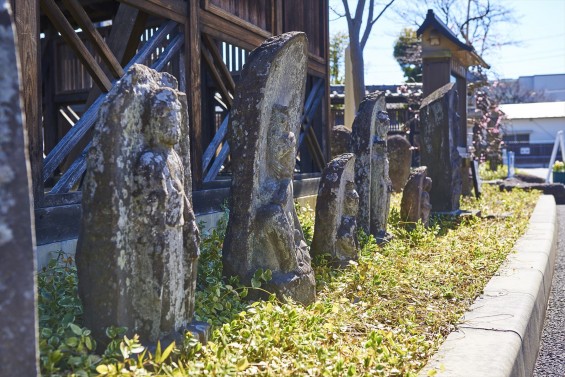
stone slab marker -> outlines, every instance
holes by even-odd
[[[389,176],[389,163],[387,153],[387,136],[390,125],[390,120],[385,107],[379,108],[376,120],[377,120],[375,129],[376,133],[373,139],[373,148],[371,160],[371,207],[370,232],[376,237],[377,241],[382,240],[389,237],[386,230],[390,207],[390,200],[392,192],[392,185]]]
[[[389,126],[389,120],[386,109],[384,92],[376,92],[367,95],[361,103],[353,124],[351,142],[352,152],[356,155],[355,168],[355,176],[356,188],[359,195],[359,212],[357,218],[358,226],[368,234],[372,234],[378,238],[383,238],[386,233],[386,225],[390,203],[391,185],[388,173],[388,160],[386,154],[386,139]]]
[[[358,247],[356,217],[358,211],[359,197],[355,188],[354,175],[355,154],[347,153],[339,156],[330,161],[322,173],[316,205],[315,227],[311,249],[311,255],[318,255],[329,254],[331,259],[340,266],[346,266],[350,260],[356,260],[358,256]]]
[[[459,211],[459,205],[462,188],[461,167],[461,159],[456,147],[459,117],[457,113],[458,99],[458,94],[454,83],[449,83],[435,91],[423,100],[420,109],[421,165],[428,166],[428,174],[433,181],[433,185],[430,196],[431,204],[434,212],[455,212]]]
[[[223,267],[225,276],[239,276],[243,283],[248,284],[257,269],[271,269],[274,278],[266,288],[276,293],[279,297],[288,296],[298,302],[309,304],[315,300],[315,282],[308,249],[294,208],[293,197],[293,174],[305,89],[307,62],[307,39],[305,33],[291,32],[267,40],[249,55],[236,91],[227,134],[231,150],[233,172],[229,222],[223,248]]]
[[[428,225],[431,208],[429,191],[430,192],[432,186],[432,182],[431,178],[427,177],[427,167],[423,166],[417,168],[411,173],[407,183],[406,182],[401,201],[401,209],[400,213],[402,221],[406,222],[408,227],[413,227],[416,222],[420,221],[426,226]]]
[[[193,316],[199,236],[191,203],[188,197],[190,181],[190,160],[188,148],[188,135],[186,95],[178,91],[176,78],[168,74],[157,72],[141,65],[134,65],[109,93],[101,109],[88,158],[82,205],[83,215],[80,228],[76,259],[79,279],[79,292],[84,308],[84,322],[101,346],[108,342],[103,331],[110,325],[127,326],[130,334],[138,333],[144,342],[155,342],[159,339],[175,337],[188,326]]]
[[[401,192],[403,189],[409,177],[412,158],[412,152],[410,142],[405,137],[398,135],[393,135],[388,137],[387,142],[387,151],[389,162],[389,174],[391,181],[393,192]]]
[[[27,142],[22,113],[20,77],[18,57],[9,1],[1,0],[0,5],[0,64],[3,68],[0,72],[0,204],[0,376],[39,376],[39,359],[38,342],[36,268],[34,221],[33,214],[33,202],[30,189],[31,181]]]
[[[332,128],[331,133],[331,153],[332,159],[342,154],[351,152],[351,130],[342,125],[337,125]]]

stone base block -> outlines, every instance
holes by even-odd
[[[316,294],[315,289],[316,285],[314,272],[312,271],[309,273],[300,275],[295,273],[281,274],[273,274],[273,279],[267,284],[265,289],[276,294],[277,298],[280,300],[285,300],[287,296],[304,305],[308,305],[312,303],[316,300]]]

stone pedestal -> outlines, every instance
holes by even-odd
[[[458,103],[458,94],[453,83],[449,83],[435,91],[423,100],[420,109],[421,164],[428,167],[428,174],[433,181],[433,185],[430,195],[431,204],[434,212],[449,212],[458,211],[462,189],[461,166],[461,159],[456,147],[459,117],[457,113]]]

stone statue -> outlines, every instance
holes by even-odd
[[[391,181],[393,192],[401,192],[405,185],[409,177],[412,158],[412,152],[410,142],[404,137],[400,135],[393,135],[388,137],[387,142],[387,153],[389,161],[389,174]]]
[[[101,109],[87,163],[87,172],[83,193],[83,215],[77,248],[77,263],[79,282],[79,294],[83,303],[85,326],[91,329],[96,340],[102,345],[107,342],[104,334],[105,328],[112,325],[128,327],[130,336],[137,332],[145,341],[154,342],[165,337],[183,336],[178,332],[186,329],[193,317],[199,236],[191,203],[187,194],[190,166],[184,166],[183,161],[190,161],[186,143],[180,140],[188,138],[187,125],[187,107],[185,94],[178,91],[176,79],[165,73],[159,73],[141,65],[134,65],[109,93]]]
[[[37,276],[33,192],[28,147],[26,123],[23,114],[22,90],[26,83],[22,82],[16,36],[16,28],[13,22],[10,0],[2,0],[0,4],[0,64],[2,68],[0,72],[0,307],[0,376],[40,376],[39,360],[40,356],[38,341],[37,287],[36,280]]]
[[[351,153],[351,130],[342,125],[337,125],[332,128],[330,136],[331,136],[331,153],[332,159],[342,154],[347,153]]]
[[[341,266],[347,265],[350,260],[356,260],[358,256],[357,224],[356,219],[359,203],[359,195],[355,189],[354,172],[355,156],[351,153],[336,156],[325,168],[321,180],[317,198],[315,228],[311,250],[312,255],[320,255],[329,254],[333,262]]]
[[[386,110],[384,93],[376,92],[367,95],[359,106],[359,110],[355,118],[352,128],[351,142],[352,150],[356,157],[355,168],[355,178],[356,188],[359,195],[359,211],[357,219],[359,227],[369,234],[373,234],[377,240],[383,240],[386,236],[386,226],[390,204],[390,196],[392,189],[388,172],[388,164],[386,139],[390,122]]]
[[[445,212],[455,214],[459,212],[460,198],[462,191],[461,159],[457,146],[460,118],[457,112],[458,106],[458,95],[455,83],[448,83],[423,99],[420,109],[421,164],[428,167],[428,173],[433,182],[433,188],[430,193],[430,198],[434,211]]]
[[[293,175],[296,158],[296,146],[304,97],[307,62],[307,40],[304,33],[292,32],[268,39],[250,54],[235,96],[228,129],[228,140],[230,145],[233,171],[229,222],[223,248],[224,273],[228,276],[237,275],[244,284],[249,284],[254,273],[259,269],[271,269],[273,278],[264,288],[275,293],[280,298],[289,297],[298,302],[308,304],[315,300],[315,282],[308,249],[294,208],[293,195]]]
[[[404,189],[401,204],[401,219],[406,223],[408,227],[413,227],[416,222],[421,221],[427,227],[431,210],[430,197],[430,192],[432,185],[432,179],[427,176],[427,167],[423,166],[418,168],[417,168],[412,172]]]

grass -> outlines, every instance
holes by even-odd
[[[308,307],[278,302],[275,298],[250,304],[243,299],[250,287],[243,287],[234,279],[222,279],[220,254],[223,226],[205,237],[198,286],[196,318],[210,322],[215,326],[210,342],[204,347],[188,335],[184,343],[170,347],[169,351],[151,355],[139,347],[139,340],[124,339],[114,330],[114,349],[106,355],[96,356],[88,349],[86,340],[81,352],[71,346],[73,363],[63,361],[68,358],[67,351],[51,368],[52,375],[63,375],[72,369],[76,375],[96,375],[95,369],[103,375],[223,376],[227,375],[304,376],[414,376],[425,364],[498,268],[518,238],[524,231],[538,194],[524,191],[500,192],[490,186],[484,186],[482,200],[465,199],[461,206],[466,209],[477,209],[487,214],[512,213],[510,218],[467,218],[459,220],[443,218],[435,219],[428,229],[419,224],[411,232],[404,229],[398,215],[399,195],[393,198],[389,229],[395,239],[380,249],[371,237],[363,237],[359,260],[344,269],[332,269],[322,258],[314,261],[317,281],[318,301]],[[69,324],[49,324],[51,332],[63,331],[59,341],[65,344],[69,336],[84,340],[87,329],[80,328],[80,308],[76,308],[76,301],[69,299],[75,314]],[[300,216],[304,226],[312,227],[311,211],[303,211]],[[44,360],[50,360],[45,345],[42,349],[42,368],[47,376]],[[70,282],[63,280],[70,291],[66,296],[72,297],[73,278]],[[59,310],[42,301],[45,311]]]

